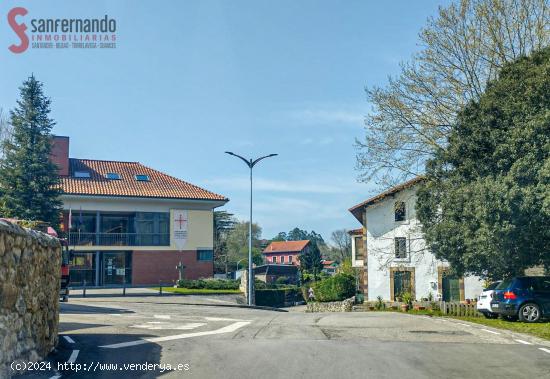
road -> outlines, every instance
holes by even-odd
[[[135,297],[73,299],[62,307],[60,330],[61,344],[53,359],[74,364],[46,377],[60,375],[64,378],[280,378],[490,378],[550,378],[550,343],[524,336],[457,321],[387,312],[322,313],[310,314],[297,310],[286,313],[225,306],[233,303],[233,299],[195,296]]]

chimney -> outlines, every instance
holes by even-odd
[[[69,137],[65,136],[53,136],[52,141],[52,145],[50,158],[52,162],[58,166],[60,176],[69,176]]]

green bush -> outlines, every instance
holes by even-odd
[[[192,280],[184,279],[186,280],[179,280],[177,284],[178,288],[197,289],[227,290],[234,290],[239,289],[240,280],[211,279],[206,279]]]
[[[303,300],[300,295],[300,291],[296,288],[280,288],[278,289],[260,289],[255,291],[255,295],[256,305],[265,306],[277,307],[281,307],[285,306],[285,299],[290,303]]]
[[[335,301],[341,301],[355,295],[356,289],[355,279],[353,275],[343,273],[339,273],[331,277],[315,283],[313,284],[314,296],[316,301],[324,302]],[[306,289],[306,300],[307,298],[307,287]]]

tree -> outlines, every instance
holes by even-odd
[[[225,272],[227,275],[228,269],[228,258],[227,239],[230,233],[234,228],[236,221],[232,214],[225,211],[214,211],[214,265],[216,272]]]
[[[299,256],[300,262],[300,270],[310,273],[313,277],[316,281],[323,267],[321,254],[318,246],[314,243],[310,243],[309,249],[308,249],[303,253]]]
[[[334,249],[339,261],[342,262],[347,259],[351,259],[351,237],[346,229],[339,229],[341,230],[336,230],[331,233],[331,240],[334,244],[335,249]]]
[[[248,265],[248,234],[249,222],[237,222],[229,234],[226,242],[228,254],[228,261],[230,262],[231,266],[236,268],[236,265],[241,259],[242,261],[239,266],[241,268]],[[252,223],[252,247],[253,263],[258,265],[263,263],[263,258],[260,246],[261,228],[258,224]]]
[[[371,87],[366,89],[368,100],[372,105],[372,112],[366,117],[365,140],[356,140],[357,154],[357,167],[361,172],[360,180],[365,181],[373,180],[384,185],[391,185],[424,172],[425,162],[446,146],[447,141],[458,112],[471,101],[477,101],[483,93],[488,82],[496,78],[503,65],[549,45],[550,39],[550,6],[548,0],[461,0],[446,7],[441,7],[437,17],[428,19],[427,24],[419,34],[421,49],[410,62],[402,64],[400,75],[390,78],[386,87]]]
[[[6,217],[45,222],[58,229],[61,206],[58,168],[50,159],[51,143],[52,139],[51,131],[55,123],[49,116],[51,100],[43,94],[43,85],[31,75],[20,88],[20,98],[17,102],[17,107],[10,112],[10,125],[12,129],[11,139],[5,139],[2,144],[4,155],[0,162],[0,210],[2,217]]]
[[[271,240],[274,241],[293,241],[306,240],[310,240],[312,244],[314,243],[318,245],[324,245],[326,244],[322,236],[314,231],[309,232],[296,227],[287,233],[283,232],[278,233],[276,237]]]
[[[417,211],[428,245],[437,258],[448,260],[458,274],[469,273],[497,278],[523,273],[523,269],[536,265],[550,266],[550,148],[550,47],[525,58],[504,66],[498,79],[489,84],[486,92],[460,112],[449,138],[447,147],[428,162],[426,180],[418,194]]]
[[[4,141],[11,141],[12,131],[12,129],[8,120],[2,108],[0,108],[0,160],[4,155]]]

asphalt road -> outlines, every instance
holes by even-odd
[[[144,297],[72,299],[68,304],[62,304],[60,332],[62,341],[58,350],[51,358],[55,362],[66,363],[58,372],[43,373],[41,377],[84,378],[362,378],[550,378],[550,343],[529,337],[476,325],[449,320],[394,313],[333,313],[305,314],[298,309],[287,313],[223,306],[234,303],[234,299],[221,297],[172,296],[168,297]]]

